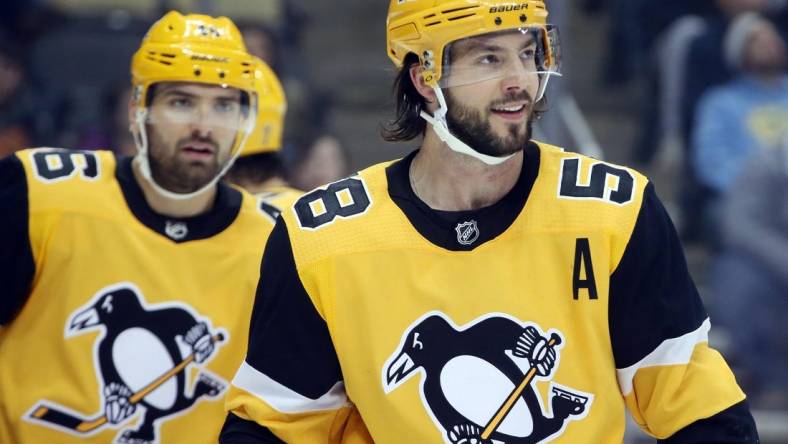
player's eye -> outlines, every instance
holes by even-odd
[[[169,100],[168,105],[174,108],[179,109],[187,109],[192,107],[195,105],[191,99],[183,97],[176,97]]]
[[[485,54],[476,58],[476,62],[477,64],[486,65],[491,65],[496,64],[500,62],[500,58],[497,55],[493,54]]]
[[[530,48],[524,49],[520,54],[521,59],[526,60],[531,60],[535,58],[536,54],[536,50],[532,47]]]
[[[227,100],[218,100],[216,103],[215,108],[218,112],[225,113],[235,112],[239,107],[238,101],[231,100]]]

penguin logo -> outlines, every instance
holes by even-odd
[[[213,329],[208,319],[200,317],[193,308],[181,303],[147,304],[140,290],[131,283],[122,283],[102,289],[85,305],[72,313],[65,327],[65,337],[69,338],[93,331],[100,331],[94,345],[94,367],[99,381],[103,412],[91,417],[76,413],[67,407],[47,401],[39,402],[25,416],[25,420],[77,436],[87,436],[109,427],[120,430],[114,442],[122,444],[159,444],[158,430],[163,422],[186,413],[199,400],[205,398],[219,400],[228,383],[201,367],[194,384],[187,384],[187,367],[194,365],[204,366],[215,356],[218,345],[228,339],[226,331]],[[128,426],[133,418],[137,418],[136,427]],[[194,386],[187,391],[187,385]]]
[[[521,321],[502,313],[487,314],[460,328],[443,312],[432,311],[417,319],[403,334],[399,347],[388,359],[382,369],[382,386],[387,395],[416,374],[421,374],[420,395],[425,408],[447,443],[454,444],[531,443],[548,442],[562,435],[569,422],[586,418],[593,400],[593,394],[578,391],[553,382],[552,378],[560,363],[560,350],[565,345],[563,333],[553,328],[546,334],[534,323]],[[535,382],[550,382],[548,410],[535,386]]]

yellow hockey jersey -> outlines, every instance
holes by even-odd
[[[243,360],[262,251],[273,226],[249,194],[221,184],[213,208],[205,214],[180,220],[156,214],[148,205],[132,173],[131,158],[115,158],[112,153],[39,149],[22,151],[0,162],[0,288],[0,441],[12,444],[70,443],[215,443],[225,416],[223,400],[233,374]],[[207,356],[201,356],[195,344],[200,337],[210,338]],[[120,407],[122,414],[105,410]]]
[[[675,231],[647,179],[635,171],[532,142],[526,150],[523,170],[515,187],[497,204],[475,211],[443,212],[430,209],[412,192],[407,175],[415,153],[398,162],[373,166],[357,175],[308,193],[282,215],[266,246],[251,330],[249,350],[226,399],[230,415],[221,442],[245,442],[237,432],[271,433],[285,442],[477,443],[619,443],[623,441],[626,407],[647,432],[659,438],[669,437],[693,423],[742,404],[745,397],[722,357],[708,345],[709,322],[688,272]],[[745,426],[755,430],[745,404]]]
[[[285,186],[272,187],[263,192],[256,194],[259,200],[259,208],[268,218],[274,224],[276,220],[280,215],[283,209],[292,206],[304,193],[299,190]]]

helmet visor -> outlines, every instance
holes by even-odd
[[[552,26],[518,28],[478,35],[451,42],[444,48],[442,72],[438,86],[449,88],[516,76],[536,75],[540,76],[560,75],[560,47],[558,29]]]

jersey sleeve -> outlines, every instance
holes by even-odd
[[[29,213],[28,190],[25,171],[21,161],[14,154],[0,160],[0,289],[0,326],[10,322],[28,298],[35,270],[35,266],[29,233]]]
[[[680,442],[751,442],[744,439],[756,434],[752,418],[744,403],[745,413],[729,414],[728,409],[746,399],[721,355],[707,344],[710,322],[690,275],[678,237],[667,213],[649,183],[645,190],[642,204],[632,233],[622,259],[611,276],[610,289],[609,325],[620,390],[636,422],[648,433],[664,441],[687,427],[701,440]],[[730,430],[738,430],[738,435],[729,435]]]
[[[345,392],[342,373],[331,339],[327,325],[304,288],[296,266],[285,222],[279,218],[267,244],[261,267],[261,275],[251,320],[249,344],[246,358],[235,376],[226,401],[227,410],[242,420],[229,419],[221,443],[259,442],[251,438],[258,435],[268,436],[264,428],[285,442],[314,443],[346,442],[342,436],[349,433],[348,424],[360,425],[359,421],[351,421],[354,409]]]

